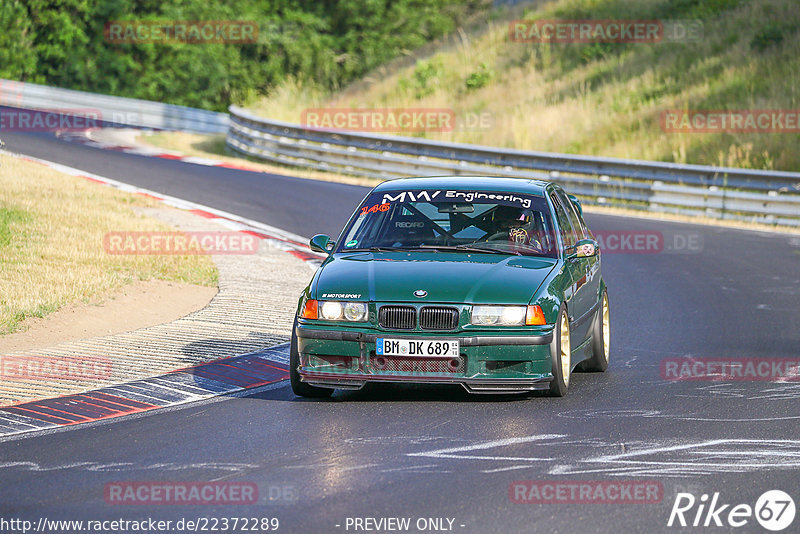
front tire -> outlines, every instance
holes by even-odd
[[[551,351],[552,369],[553,379],[550,384],[549,392],[550,396],[559,397],[566,395],[569,385],[572,365],[571,356],[571,350],[569,322],[566,309],[562,306],[553,334],[553,340],[550,345]]]
[[[608,367],[609,362],[610,318],[608,296],[605,290],[602,296],[601,306],[592,328],[592,357],[581,363],[582,370],[593,372],[604,372]]]
[[[326,398],[331,396],[334,390],[329,388],[323,388],[312,386],[301,381],[298,369],[300,365],[296,331],[297,324],[295,320],[292,330],[290,349],[290,363],[289,367],[291,388],[294,394],[301,397],[318,398]]]

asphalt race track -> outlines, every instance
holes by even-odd
[[[800,382],[736,381],[725,382],[665,380],[660,374],[662,360],[673,358],[800,358],[800,237],[595,214],[586,215],[594,232],[659,232],[665,239],[658,253],[604,253],[603,268],[612,307],[611,366],[606,374],[575,374],[566,398],[469,396],[459,387],[370,387],[358,392],[337,392],[331,400],[317,401],[294,397],[287,382],[243,397],[225,397],[179,409],[0,442],[0,515],[5,518],[94,520],[117,519],[279,518],[279,532],[355,532],[354,518],[411,518],[411,532],[445,530],[468,533],[509,532],[650,532],[710,530],[666,527],[677,493],[719,495],[719,504],[731,505],[719,517],[724,523],[731,507],[743,503],[754,507],[760,494],[776,488],[800,497]],[[306,236],[321,232],[335,235],[367,190],[361,187],[176,162],[70,144],[45,135],[2,134],[7,150],[39,157],[244,216]],[[204,506],[106,504],[105,485],[117,481],[249,481],[260,488],[257,504]],[[528,504],[512,502],[509,491],[515,481],[556,481],[652,481],[664,489],[659,503]],[[764,532],[752,516],[743,528],[711,527],[711,531]],[[695,520],[696,506],[686,513],[687,522]]]

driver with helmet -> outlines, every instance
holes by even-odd
[[[509,244],[517,248],[521,247],[532,248],[543,250],[542,246],[536,235],[532,210],[528,210],[511,206],[506,206],[500,205],[493,210],[492,217],[492,221],[494,225],[494,232],[487,235],[486,241],[496,241],[507,240]]]

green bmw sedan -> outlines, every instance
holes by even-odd
[[[551,182],[497,177],[431,177],[400,179],[381,183],[366,196],[335,241],[323,234],[311,238],[311,249],[328,255],[299,299],[290,350],[290,378],[294,394],[307,397],[327,397],[336,389],[360,389],[368,382],[459,384],[472,393],[503,393],[547,390],[553,397],[566,395],[573,370],[605,371],[609,360],[609,305],[598,245],[583,219],[580,202]]]

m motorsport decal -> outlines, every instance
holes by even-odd
[[[360,298],[362,294],[342,293],[325,293],[320,297],[323,298],[348,299],[352,298],[353,299]]]
[[[459,201],[470,202],[484,200],[507,202],[518,204],[525,208],[530,208],[531,204],[530,198],[510,193],[475,191],[442,190],[428,191],[411,191],[389,192],[384,193],[382,203],[395,202],[421,202],[419,201],[431,202],[435,200],[444,201]]]

